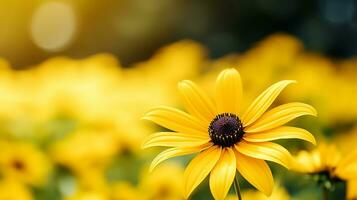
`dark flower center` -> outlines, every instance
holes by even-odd
[[[243,126],[239,118],[235,114],[229,113],[223,113],[218,115],[214,118],[210,124],[208,131],[209,131],[209,135],[213,143],[220,146],[225,147],[229,147],[240,141],[242,138],[244,133],[243,128]]]
[[[12,166],[17,170],[21,171],[25,169],[25,165],[22,161],[18,160],[14,160],[12,163]]]

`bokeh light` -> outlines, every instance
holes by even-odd
[[[35,11],[31,20],[31,36],[35,44],[41,48],[48,51],[58,51],[62,50],[68,46],[71,42],[75,36],[76,29],[78,25],[77,22],[76,15],[72,7],[68,4],[52,1],[43,4],[38,8]]]

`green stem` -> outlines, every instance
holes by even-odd
[[[329,192],[328,188],[327,188],[323,186],[323,200],[329,200]]]
[[[236,174],[234,181],[234,185],[235,189],[238,199],[238,200],[242,200],[240,188],[238,180],[238,175]]]

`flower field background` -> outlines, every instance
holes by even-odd
[[[27,39],[23,39],[20,33],[11,39],[22,38],[13,45],[9,40],[0,45],[0,119],[0,200],[171,200],[182,199],[183,175],[185,167],[193,156],[184,156],[163,162],[153,172],[149,173],[150,162],[163,148],[141,149],[144,138],[153,133],[164,129],[140,118],[152,107],[160,104],[184,109],[177,91],[177,83],[182,80],[192,80],[213,95],[215,79],[219,72],[227,68],[235,68],[241,73],[244,87],[245,108],[268,86],[280,80],[296,80],[298,84],[293,84],[279,95],[274,105],[300,101],[312,105],[318,111],[318,117],[303,117],[288,123],[309,130],[317,140],[317,146],[298,140],[277,140],[291,152],[295,159],[294,165],[290,171],[269,161],[275,180],[275,188],[270,198],[256,190],[243,179],[239,179],[242,190],[243,199],[268,199],[277,200],[300,199],[323,199],[323,188],[330,190],[329,199],[357,199],[357,156],[350,154],[356,151],[357,133],[357,58],[352,56],[336,57],[310,47],[297,36],[275,29],[256,40],[243,50],[229,47],[220,51],[213,38],[208,43],[193,36],[186,39],[168,39],[156,32],[147,32],[143,27],[144,14],[140,19],[120,23],[120,31],[130,36],[121,38],[121,42],[128,42],[119,49],[102,51],[100,45],[96,50],[83,53],[81,43],[77,41],[78,55],[70,53],[76,52],[76,47],[66,47],[69,40],[63,39],[64,43],[55,43],[62,38],[57,35],[54,40],[47,36],[50,32],[39,36],[36,28],[31,32],[37,47],[36,51],[22,51],[21,44],[29,48]],[[212,199],[207,179],[192,193],[191,200]],[[151,36],[142,37],[141,32],[151,33],[156,41],[156,48],[142,50],[141,56],[133,55],[143,41],[149,41]],[[160,6],[152,11],[157,14],[147,19],[147,23],[157,24],[166,7],[160,0]],[[337,174],[338,180],[332,182],[321,173],[327,170]],[[72,3],[82,9],[82,13],[92,9],[84,2]],[[10,20],[9,30],[15,31],[19,20]],[[340,175],[338,169],[348,165],[350,173]],[[227,199],[237,199],[232,187]],[[107,9],[113,4],[104,1],[102,9]],[[5,4],[22,10],[24,6]],[[170,26],[165,31],[178,31]],[[171,1],[166,6],[170,9],[174,5]],[[133,35],[141,39],[131,40]],[[36,7],[36,2],[27,7]],[[125,23],[134,23],[128,28]],[[19,14],[21,20],[26,14]],[[60,35],[72,34],[59,32]],[[96,2],[93,7],[100,5]]]
[[[206,57],[204,47],[192,41],[181,41],[163,48],[150,59],[128,68],[123,68],[115,57],[107,54],[101,54],[78,60],[61,57],[52,58],[29,70],[13,71],[4,59],[1,64],[1,146],[0,159],[2,179],[1,195],[19,194],[23,199],[54,199],[58,198],[77,199],[95,198],[102,199],[137,199],[139,194],[145,199],[181,199],[180,191],[183,167],[188,158],[176,159],[163,164],[151,174],[148,173],[148,165],[158,149],[147,152],[140,149],[143,137],[159,129],[139,119],[152,105],[165,104],[182,107],[175,98],[176,82],[188,77],[200,83],[209,91],[218,72],[225,67],[236,66],[244,76],[243,81],[248,88],[245,97],[253,99],[268,84],[281,79],[293,79],[299,82],[283,93],[277,101],[281,102],[302,100],[315,106],[319,113],[319,117],[293,121],[315,134],[319,142],[334,143],[342,152],[349,153],[354,147],[356,135],[355,120],[357,116],[357,107],[353,91],[357,91],[356,66],[357,60],[345,60],[334,62],[325,57],[304,51],[302,44],[294,37],[277,33],[267,38],[245,53],[236,55],[229,55],[212,61]],[[277,167],[273,173],[279,177],[278,184],[287,188],[278,192],[284,194],[292,190],[291,197],[304,198],[317,198],[319,188],[312,180],[298,173],[290,173]],[[209,195],[207,188],[202,188],[193,197],[199,199]],[[297,140],[292,151],[298,146],[308,150],[314,147]],[[254,195],[251,191],[246,195]],[[257,73],[262,78],[256,78]]]

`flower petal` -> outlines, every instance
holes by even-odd
[[[216,98],[217,109],[218,113],[230,113],[239,114],[239,110],[241,106],[242,98],[242,86],[241,79],[240,75],[238,71],[232,68],[231,69],[227,69],[222,71],[217,78],[216,83],[216,94],[215,100]]]
[[[201,144],[208,143],[210,140],[209,135],[205,136],[188,134],[173,132],[157,132],[159,133],[150,134],[152,135],[148,136],[142,145],[142,148],[147,148],[156,146],[177,147],[183,147],[198,146]]]
[[[257,120],[270,106],[276,98],[286,86],[292,83],[296,83],[296,81],[290,80],[286,80],[275,83],[268,88],[256,98],[246,111],[242,117],[243,125],[248,126]]]
[[[203,120],[209,123],[215,116],[215,108],[213,103],[209,96],[207,96],[194,82],[187,80],[183,80],[185,81],[181,81],[178,85],[179,90],[181,93],[183,97],[186,107],[186,108],[189,112],[190,113],[198,118]]]
[[[293,160],[292,169],[298,172],[305,173],[313,173],[321,170],[321,158],[319,152],[315,150],[316,151],[309,152],[305,150],[302,150],[295,156]]]
[[[185,155],[195,153],[203,150],[211,146],[213,144],[203,144],[205,145],[200,145],[195,147],[183,148],[178,148],[180,147],[167,149],[163,151],[155,157],[151,163],[149,171],[152,171],[157,165],[166,160],[173,157]]]
[[[236,165],[239,172],[247,181],[260,191],[264,193],[265,195],[270,196],[272,192],[274,184],[273,176],[269,167],[265,161],[246,156],[236,151],[235,150],[236,161]]]
[[[189,164],[186,169],[184,173],[184,197],[187,199],[193,191],[205,178],[210,172],[216,164],[220,157],[221,153],[221,148],[217,146],[214,146],[202,152],[193,159]]]
[[[264,114],[250,126],[246,127],[245,127],[244,131],[247,132],[260,132],[275,128],[280,126],[300,116],[307,115],[309,115],[316,116],[317,114],[316,110],[311,106],[306,104],[297,102],[292,102],[294,103],[289,103],[281,105],[272,109]]]
[[[174,131],[179,132],[193,134],[201,135],[205,135],[207,134],[208,124],[207,126],[203,124],[196,118],[184,112],[174,108],[162,106],[163,107],[158,107],[153,109],[146,113],[146,115],[142,118],[148,120],[149,120],[157,124]]]
[[[357,179],[353,180],[349,180],[347,183],[347,199],[351,199],[352,200],[357,198]]]
[[[222,153],[221,158],[211,172],[210,177],[210,187],[213,197],[217,200],[224,200],[230,188],[235,177],[236,171],[236,159],[233,151],[231,148],[227,148],[222,151]]]
[[[292,161],[292,157],[288,150],[278,144],[270,142],[253,143],[242,140],[236,145],[235,146],[236,150],[241,153],[247,156],[255,158],[260,159],[271,161],[279,164],[283,166],[288,169],[289,169]]]
[[[335,172],[337,176],[346,180],[351,179],[356,179],[357,181],[357,149],[356,149],[350,153],[340,161],[337,167]]]
[[[304,129],[295,127],[286,126],[282,126],[277,128],[261,132],[253,133],[245,133],[244,136],[244,140],[251,142],[265,142],[280,139],[290,139],[295,138],[303,140],[310,142],[315,145],[316,145],[316,141],[314,137],[311,133]]]

